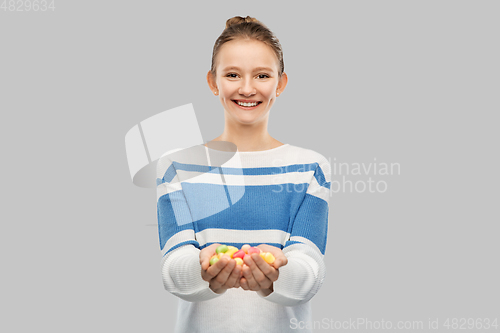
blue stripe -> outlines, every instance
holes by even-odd
[[[303,244],[302,242],[296,241],[291,241],[289,240],[285,243],[284,248],[285,248],[291,245],[296,244]]]
[[[328,222],[328,202],[307,193],[293,222],[292,232],[291,232],[290,237],[297,236],[307,238],[317,246],[322,254],[325,254],[327,240]],[[287,242],[286,246],[291,245]]]
[[[177,244],[171,247],[163,256],[179,247],[189,244],[193,244],[196,248],[200,248],[199,243],[197,241],[193,240],[189,240]]]
[[[160,248],[162,251],[168,239],[178,232],[185,230],[192,230],[192,220],[189,211],[182,196],[182,191],[177,191],[161,196],[157,203],[157,214]],[[174,210],[173,204],[175,207],[175,213]]]
[[[258,245],[265,244],[269,245],[274,246],[280,249],[283,249],[283,245],[278,243],[245,243],[227,242],[222,243],[228,246],[232,246],[236,247],[240,249],[243,245],[248,244],[253,247],[257,247]],[[200,249],[202,249],[213,244],[218,243],[216,242],[211,242],[201,246]]]
[[[308,183],[298,184],[288,184],[257,186],[226,186],[229,192],[245,191],[239,200],[232,200],[232,205],[229,205],[223,185],[194,183],[184,183],[183,188],[185,196],[189,203],[194,223],[195,232],[199,232],[208,228],[215,228],[237,230],[267,230],[272,229],[290,232],[289,227],[290,217],[295,215],[303,199],[308,187]]]
[[[330,189],[330,182],[327,182],[324,174],[320,166],[319,168],[319,165],[314,174],[314,176],[316,179],[316,180],[320,186]]]
[[[326,181],[324,173],[318,163],[302,164],[297,164],[279,167],[246,168],[239,168],[217,167],[180,163],[174,161],[166,171],[162,179],[158,178],[156,180],[156,185],[167,182],[170,183],[175,176],[177,170],[182,170],[191,172],[210,173],[215,173],[219,174],[220,170],[222,169],[223,174],[232,175],[268,175],[281,174],[293,172],[307,172],[313,170],[315,170],[314,176],[320,186],[330,189],[331,183]]]

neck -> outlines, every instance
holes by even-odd
[[[257,124],[249,124],[231,123],[226,120],[224,132],[220,136],[212,141],[226,141],[235,144],[239,152],[250,151],[259,151],[271,149],[283,144],[270,136],[267,129],[267,120]]]

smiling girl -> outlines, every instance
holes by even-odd
[[[158,161],[158,219],[161,249],[163,254],[161,265],[163,283],[166,290],[179,297],[176,332],[289,332],[295,322],[312,322],[310,301],[322,286],[326,270],[324,259],[327,239],[331,169],[327,159],[315,151],[283,143],[272,137],[267,130],[270,110],[287,85],[288,78],[284,70],[283,53],[279,41],[267,27],[254,18],[237,16],[227,20],[225,29],[215,43],[211,68],[207,75],[208,84],[214,95],[218,96],[224,110],[225,124],[223,133],[211,142],[228,142],[236,145],[243,173],[238,176],[231,167],[224,167],[224,175],[231,185],[195,181],[183,182],[178,174],[191,172],[196,165],[190,165],[163,158]],[[230,195],[236,187],[244,188],[244,195],[224,209],[200,218],[193,218],[200,205],[197,199],[203,191],[209,199],[222,191]],[[275,261],[269,265],[259,254],[245,255],[242,265],[238,265],[235,260],[224,256],[212,266],[209,261],[221,243],[241,248],[245,243],[275,255]],[[181,225],[177,219],[176,211],[186,212]],[[241,177],[245,180],[239,184],[236,177]],[[208,143],[203,149],[210,149]]]

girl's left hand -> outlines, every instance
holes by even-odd
[[[268,264],[259,254],[245,255],[243,260],[245,264],[242,268],[242,274],[243,276],[240,280],[240,285],[242,289],[256,291],[263,290],[268,294],[273,291],[273,282],[277,280],[279,275],[278,268],[286,265],[288,261],[282,250],[276,247],[265,244],[260,244],[262,245],[256,246],[265,252],[271,252],[275,258],[274,264]]]

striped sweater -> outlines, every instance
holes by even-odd
[[[162,258],[160,268],[165,289],[179,298],[176,328],[174,332],[290,332],[291,323],[301,321],[312,322],[310,299],[319,291],[325,277],[324,255],[326,250],[331,176],[331,166],[325,157],[312,150],[286,144],[269,150],[261,151],[229,153],[211,149],[201,145],[189,150],[176,150],[165,153],[157,162],[157,211],[159,239]],[[220,294],[214,293],[209,287],[209,283],[201,278],[200,250],[214,243],[218,243],[235,246],[267,244],[280,248],[288,260],[287,265],[279,268],[279,277],[273,284],[273,292],[266,296],[258,292],[233,287]]]

